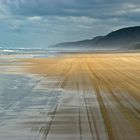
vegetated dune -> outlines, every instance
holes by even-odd
[[[25,60],[23,61],[29,63],[24,70],[29,73],[34,74],[41,75],[45,77],[42,82],[42,86],[47,87],[51,86],[56,89],[61,88],[67,91],[71,91],[75,93],[75,95],[79,95],[79,100],[77,100],[78,104],[77,109],[80,114],[78,123],[80,136],[84,139],[86,134],[91,137],[89,139],[95,139],[124,140],[131,140],[133,139],[138,140],[140,136],[140,75],[140,53],[112,53],[108,54],[85,54],[65,55],[61,57],[47,58],[38,58]],[[48,137],[52,137],[57,133],[64,135],[69,134],[68,130],[72,132],[72,128],[75,126],[77,129],[77,122],[71,117],[65,114],[73,114],[74,116],[75,110],[72,111],[72,103],[67,110],[62,110],[67,104],[67,100],[65,104],[64,102],[56,111],[51,124],[51,129],[48,131],[44,130],[43,133],[46,139],[48,135]],[[68,117],[69,118],[63,125],[63,119]],[[54,82],[46,83],[47,79]],[[73,126],[69,125],[70,121]],[[55,83],[53,80],[55,78]],[[86,126],[89,130],[87,128],[85,132]]]

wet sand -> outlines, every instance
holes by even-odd
[[[14,112],[17,117],[10,125],[14,127],[9,127],[9,122],[4,126],[7,128],[0,128],[0,139],[6,140],[15,139],[21,140],[24,139],[35,140],[33,139],[42,140],[67,140],[71,139],[78,140],[139,140],[140,136],[140,53],[116,53],[102,54],[70,54],[49,58],[38,58],[26,59],[18,61],[17,62],[22,64],[20,70],[26,75],[31,75],[34,77],[32,81],[28,80],[24,82],[23,88],[23,94],[26,93],[26,97],[16,102],[21,106],[15,105],[14,111],[11,109],[12,114]],[[20,111],[19,116],[16,110],[19,106]],[[17,129],[19,130],[11,130],[12,128]],[[20,90],[20,86],[16,91]],[[25,91],[28,89],[28,93]],[[32,83],[30,87],[30,83]]]

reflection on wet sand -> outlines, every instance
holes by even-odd
[[[24,83],[21,79],[22,75],[18,80],[22,83],[11,93],[18,97],[18,91],[22,89],[23,93],[19,93],[23,96],[18,99],[10,100],[4,104],[12,104],[12,108],[8,108],[8,113],[11,109],[11,113],[17,118],[11,120],[3,126],[6,128],[0,129],[0,139],[7,140],[16,139],[20,140],[24,139],[35,140],[67,140],[71,139],[78,140],[139,140],[140,134],[140,67],[140,53],[117,53],[111,54],[84,54],[66,55],[50,58],[37,58],[21,60],[17,62],[23,64],[20,70],[29,75],[34,75],[33,79],[24,79]],[[3,91],[0,96],[5,96]],[[0,116],[8,116],[6,113]],[[9,133],[9,138],[6,133],[6,132]],[[6,117],[4,120],[7,121]],[[17,130],[12,130],[13,128]]]

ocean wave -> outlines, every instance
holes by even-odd
[[[7,52],[14,52],[16,51],[12,50],[5,49],[0,51]]]

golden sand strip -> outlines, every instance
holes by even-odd
[[[140,53],[116,53],[112,54],[84,54],[68,55],[60,57],[54,58],[41,58],[27,59],[23,61],[28,63],[23,71],[33,74],[42,75],[47,75],[48,78],[52,78],[56,77],[59,79],[54,83],[54,88],[62,88],[67,91],[71,90],[76,93],[81,93],[82,99],[84,99],[84,105],[86,111],[87,109],[87,118],[90,131],[91,135],[91,139],[95,138],[96,139],[103,139],[102,134],[100,127],[98,118],[98,114],[92,113],[97,111],[97,107],[96,107],[91,103],[95,101],[92,97],[90,101],[86,96],[90,93],[96,96],[96,99],[99,105],[102,116],[104,122],[105,130],[103,131],[107,133],[106,139],[113,140],[124,140],[122,139],[132,140],[132,138],[137,140],[140,136]],[[84,138],[84,134],[82,134],[84,129],[83,123],[79,121],[79,126],[81,138],[82,139]],[[61,107],[56,113],[54,120],[57,120],[57,115],[61,109]],[[82,120],[82,113],[78,120]],[[79,113],[82,112],[82,108],[79,108]],[[51,132],[52,134],[54,131],[53,126]],[[44,85],[42,86],[49,87],[49,85]],[[95,132],[96,134],[96,138],[94,136]]]

